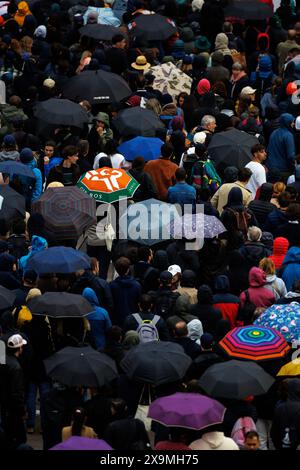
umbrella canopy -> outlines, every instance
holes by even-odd
[[[153,403],[150,404],[148,415],[151,419],[169,427],[181,427],[196,430],[200,430],[206,427],[222,423],[226,409],[221,403],[208,397],[195,393],[175,393],[175,394],[156,399]]]
[[[127,161],[133,161],[135,157],[139,156],[143,157],[145,161],[156,160],[161,154],[161,146],[163,145],[163,141],[159,138],[138,136],[121,144],[118,148],[118,152],[119,152],[124,156]]]
[[[274,382],[273,377],[264,371],[259,365],[254,362],[247,361],[229,360],[231,361],[213,365],[206,370],[198,382],[201,388],[209,395],[215,397],[219,397],[233,399],[244,399],[250,395],[260,395],[267,392]]]
[[[202,213],[192,214],[186,213],[180,218],[173,221],[170,225],[170,232],[173,237],[177,239],[187,238],[188,239],[194,239],[213,238],[226,231],[226,229],[217,217],[207,215]]]
[[[86,269],[90,269],[90,258],[84,253],[68,247],[64,247],[53,247],[38,253],[36,253],[29,258],[27,265],[27,269],[34,269],[38,274],[53,273],[73,273],[79,270]]]
[[[153,111],[139,107],[135,107],[126,109],[119,112],[117,117],[113,121],[115,127],[119,132],[123,136],[136,136],[155,137],[156,130],[164,128],[163,124],[158,117]]]
[[[214,134],[208,147],[208,151],[211,158],[217,167],[219,171],[222,170],[228,166],[235,166],[238,168],[242,168],[251,161],[251,149],[254,145],[259,143],[257,138],[242,131],[234,129]]]
[[[181,92],[185,92],[190,94],[191,90],[192,82],[192,78],[183,72],[171,62],[169,62],[162,64],[158,65],[151,68],[151,72],[155,77],[153,84],[154,89],[160,90],[163,94],[169,94],[175,99]]]
[[[34,113],[35,117],[43,121],[53,125],[64,125],[77,127],[82,128],[84,124],[88,123],[88,116],[85,110],[78,104],[66,99],[51,98],[51,99],[44,101],[38,103],[35,108]]]
[[[9,309],[13,306],[16,298],[16,295],[11,291],[2,286],[0,286],[0,310]]]
[[[94,451],[105,450],[113,450],[113,448],[105,441],[101,439],[95,439],[87,438],[79,436],[73,436],[60,443],[49,449],[49,450],[62,451],[91,451],[96,450]]]
[[[56,233],[58,240],[69,239],[77,239],[83,232],[87,228],[96,222],[96,202],[77,188],[73,187],[52,188],[48,188],[38,201],[33,203],[32,208],[33,212],[37,212],[43,215],[47,228]]]
[[[82,36],[86,36],[100,41],[111,41],[113,36],[116,34],[121,33],[121,30],[115,26],[98,24],[86,24],[86,25],[79,29],[79,31]]]
[[[146,40],[163,40],[167,39],[171,36],[177,32],[176,26],[174,22],[168,18],[164,16],[157,14],[142,15],[136,18],[133,22],[128,25],[129,30],[134,36],[141,37]]]
[[[296,302],[292,302],[289,304],[283,304],[273,305],[265,310],[254,323],[260,326],[270,327],[280,332],[283,337],[290,343],[291,343],[300,339],[300,304]]]
[[[77,186],[91,197],[100,202],[107,203],[112,203],[120,200],[121,199],[127,199],[132,197],[137,189],[140,185],[132,176],[122,169],[116,169],[105,167],[104,168],[89,171],[80,177],[79,181],[77,182]]]
[[[19,218],[25,218],[25,198],[7,185],[0,185],[0,220],[4,221],[5,223],[10,224],[15,220]]]
[[[239,327],[235,328],[226,334],[226,336],[219,342],[219,346],[231,357],[259,361],[274,359],[284,357],[290,348],[280,333],[273,329],[254,325],[243,327]]]
[[[125,213],[120,217],[119,224],[120,232],[124,238],[143,244],[150,246],[165,240],[170,240],[170,233],[168,226],[173,220],[179,218],[179,215],[175,206],[152,198],[129,206]]]
[[[44,294],[33,298],[27,304],[32,314],[36,315],[47,316],[54,318],[68,318],[83,317],[94,311],[94,309],[88,301],[81,295],[64,292],[47,292]]]
[[[88,70],[89,71],[84,71],[78,75],[73,77],[68,80],[63,88],[63,93],[66,98],[76,101],[88,100],[92,104],[97,104],[118,102],[131,95],[132,92],[125,80],[119,75],[101,70],[92,71]],[[90,26],[101,26],[99,25],[87,25]]]
[[[7,161],[5,162],[1,162],[0,165],[0,172],[9,174],[11,178],[13,175],[17,175],[30,177],[35,179],[35,176],[31,168],[19,162],[11,162]]]
[[[118,377],[115,361],[105,354],[99,352],[89,347],[68,347],[64,348],[45,360],[44,361],[47,375],[53,379],[65,385],[72,387],[80,386],[91,387],[101,387],[109,383],[113,380]]]
[[[299,357],[288,363],[281,368],[277,374],[277,376],[300,376],[300,359]]]
[[[243,19],[254,20],[262,20],[273,16],[273,4],[272,0],[229,0],[229,4],[225,9],[225,17],[234,17]]]
[[[128,351],[121,363],[121,367],[129,378],[133,380],[145,383],[149,383],[155,385],[160,385],[174,382],[183,378],[192,361],[190,357],[185,354],[183,348],[179,345],[175,343],[161,341],[155,342],[141,343]]]

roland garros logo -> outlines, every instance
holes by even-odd
[[[123,172],[116,170],[112,170],[112,171],[105,168],[103,170],[97,171],[93,170],[88,172],[85,176],[86,179],[92,181],[97,182],[101,181],[105,184],[106,188],[108,191],[112,191],[115,189],[120,189],[119,181],[117,180],[123,176]]]

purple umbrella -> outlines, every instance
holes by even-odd
[[[84,451],[99,450],[113,450],[111,446],[105,441],[100,439],[94,439],[77,436],[73,436],[49,449],[50,450],[64,450],[62,451],[69,450],[71,451],[76,450]]]
[[[148,416],[154,420],[168,427],[181,427],[196,430],[200,430],[209,426],[222,423],[224,418],[225,408],[222,404],[215,400],[200,394],[194,393],[175,393],[175,394],[157,399],[150,406]]]

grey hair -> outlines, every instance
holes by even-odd
[[[247,233],[247,237],[249,241],[260,241],[260,240],[262,236],[262,230],[258,227],[254,226],[250,226]]]
[[[201,126],[204,128],[208,125],[212,123],[215,123],[216,121],[215,117],[214,117],[210,115],[207,115],[203,116],[203,117],[201,121]]]
[[[234,62],[232,66],[232,70],[237,70],[242,71],[244,70],[244,66],[239,62]]]

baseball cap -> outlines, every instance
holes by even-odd
[[[168,267],[168,272],[172,274],[172,276],[175,276],[177,274],[181,274],[181,269],[179,265],[172,265]]]
[[[43,85],[44,86],[51,89],[54,88],[55,84],[55,81],[53,79],[49,78],[48,78],[44,80]]]
[[[12,349],[16,349],[21,347],[22,346],[27,344],[27,341],[19,334],[15,334],[11,336],[10,336],[7,341],[7,347]]]
[[[201,131],[195,134],[193,138],[193,143],[196,144],[204,144],[206,139],[207,135],[205,132]]]
[[[298,88],[296,83],[294,82],[290,82],[286,87],[286,93],[287,95],[291,95],[296,92],[297,92]]]
[[[210,349],[213,345],[214,338],[213,337],[210,333],[205,333],[201,336],[200,340],[201,346],[205,349]]]
[[[241,95],[243,96],[247,95],[251,95],[255,93],[256,91],[256,89],[254,89],[250,86],[248,86],[244,87],[241,91]]]
[[[161,272],[160,276],[160,280],[162,283],[166,283],[167,285],[167,283],[172,281],[172,279],[173,275],[168,271],[165,271]]]

